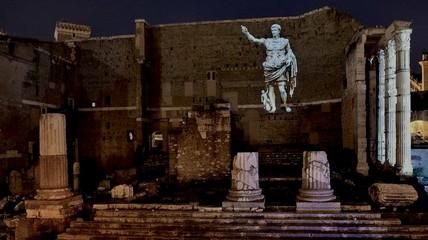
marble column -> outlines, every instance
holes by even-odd
[[[396,59],[395,40],[388,40],[386,45],[385,60],[385,125],[385,159],[390,166],[395,166],[396,162],[396,97],[396,77],[395,73],[396,67]]]
[[[37,191],[36,199],[61,199],[73,196],[68,187],[68,164],[67,160],[65,115],[53,113],[48,114],[42,114],[40,121],[40,161],[39,165],[40,177],[40,187]]]
[[[302,184],[297,197],[296,208],[296,212],[339,212],[341,208],[340,202],[334,201],[336,197],[330,183],[330,168],[326,152],[322,151],[305,151],[303,155]]]
[[[383,165],[385,161],[385,60],[384,51],[380,50],[378,53],[378,93],[377,116],[377,160]]]
[[[330,181],[330,169],[329,164],[326,153],[323,151],[305,151],[303,155],[302,182],[302,186],[297,197],[297,199],[301,201],[320,202],[325,202],[330,201],[336,199],[331,188]]]
[[[232,210],[237,209],[246,209],[244,208],[253,209],[264,209],[264,196],[259,186],[258,161],[258,152],[238,152],[233,161],[233,168],[231,174],[232,176],[231,187],[225,200],[222,204],[223,208]]]
[[[411,115],[410,78],[410,35],[413,31],[410,29],[403,29],[395,33],[397,64],[396,76],[397,78],[397,141],[397,152],[396,150],[397,158],[396,167],[400,175],[409,176],[413,176],[413,169],[411,163],[411,142],[410,119]]]
[[[64,114],[49,113],[41,114],[40,123],[40,149],[39,168],[40,182],[35,199],[29,199],[25,201],[26,218],[19,221],[24,226],[33,226],[26,233],[28,239],[39,239],[40,235],[39,229],[44,229],[45,232],[64,232],[71,219],[81,211],[83,206],[83,198],[79,195],[73,195],[68,186],[68,170],[66,140],[66,123]]]

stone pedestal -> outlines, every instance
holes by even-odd
[[[235,157],[233,162],[232,177],[232,182],[231,187],[225,201],[222,203],[223,208],[232,210],[237,209],[264,209],[264,196],[262,195],[262,191],[259,186],[258,165],[258,152],[239,152]]]
[[[27,218],[54,219],[65,219],[74,215],[81,210],[83,202],[81,196],[74,196],[68,187],[68,165],[67,160],[65,115],[61,114],[42,114],[40,121],[40,161],[39,165],[40,187],[37,191],[37,195],[35,196],[35,200],[28,200],[25,202],[27,214]]]
[[[80,195],[75,195],[77,196],[73,196],[61,199],[55,200],[26,200],[25,203],[27,218],[53,219],[65,219],[74,216],[78,212],[82,210],[83,201]]]
[[[330,202],[336,199],[330,184],[330,169],[326,153],[323,151],[305,151],[304,154],[302,174],[302,186],[297,197],[296,210],[299,211],[340,211],[340,202]]]

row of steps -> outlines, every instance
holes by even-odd
[[[349,213],[345,212],[339,213],[307,213],[285,212],[234,212],[212,211],[182,210],[142,209],[128,209],[98,209],[91,221],[73,221],[66,232],[58,236],[58,240],[93,240],[104,239],[108,240],[155,239],[276,239],[428,239],[428,226],[420,225],[402,225],[398,218],[384,218],[380,213]]]

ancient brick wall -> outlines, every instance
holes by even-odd
[[[120,36],[108,38],[100,38],[76,42],[79,59],[78,72],[79,80],[73,91],[76,95],[79,130],[78,136],[79,140],[79,152],[81,161],[94,161],[100,171],[104,170],[109,172],[115,169],[133,167],[137,152],[142,140],[141,114],[141,99],[140,69],[135,57],[134,36]],[[128,138],[131,131],[133,139]]]
[[[152,78],[149,84],[153,93],[149,98],[149,106],[155,107],[162,106],[160,115],[166,116],[177,110],[165,108],[170,106],[175,107],[189,106],[209,101],[213,98],[225,100],[231,102],[233,111],[240,115],[238,124],[247,139],[239,144],[260,144],[270,140],[280,144],[289,144],[292,139],[300,137],[296,134],[300,119],[308,119],[315,126],[320,119],[310,117],[311,113],[300,107],[308,103],[315,103],[321,106],[322,102],[334,103],[342,97],[345,80],[345,48],[360,25],[351,16],[326,8],[296,17],[288,17],[179,24],[151,26],[149,29],[151,34],[151,50]],[[240,25],[245,25],[255,37],[271,37],[270,25],[278,22],[282,27],[282,35],[290,40],[291,46],[298,60],[299,69],[297,87],[291,102],[296,104],[294,113],[284,114],[282,110],[271,116],[265,116],[260,104],[260,92],[264,85],[261,65],[265,58],[265,48],[249,42],[241,33]],[[337,128],[330,122],[325,122],[327,128],[336,131],[341,131],[340,122],[340,108],[332,108],[337,112],[331,113],[338,118],[333,123],[340,123]],[[335,135],[327,145],[333,145],[341,141],[340,135],[330,131],[329,135]],[[263,133],[258,134],[251,131],[258,126],[275,135],[269,136]],[[307,136],[302,144],[314,144]],[[314,140],[317,133],[312,133]]]
[[[4,36],[0,36],[0,117],[0,171],[0,184],[3,184],[9,171],[13,169],[20,171],[28,168],[38,160],[38,130],[39,119],[42,107],[54,112],[65,105],[66,85],[72,80],[74,66],[70,58],[71,51],[65,44],[42,42],[32,39],[27,39]]]
[[[342,123],[344,127],[343,136],[343,148],[353,150],[358,162],[357,169],[359,173],[367,175],[368,173],[367,153],[368,149],[367,134],[367,117],[368,111],[366,98],[367,94],[366,73],[366,61],[365,54],[366,32],[356,33],[354,40],[347,51],[346,68],[347,82],[343,97],[342,114]]]
[[[192,111],[192,117],[185,119],[182,131],[174,134],[170,134],[169,140],[170,152],[170,163],[175,163],[170,165],[170,174],[175,176],[179,182],[187,182],[195,180],[204,180],[223,179],[230,174],[231,157],[230,148],[230,110],[228,108],[209,111],[200,110]]]
[[[295,102],[328,99],[341,97],[343,82],[345,78],[345,60],[344,49],[359,26],[353,18],[331,9],[325,9],[297,17],[289,17],[198,23],[163,25],[153,26],[151,30],[152,36],[152,56],[155,78],[156,84],[166,84],[171,86],[172,103],[168,104],[168,100],[163,99],[162,105],[181,105],[186,103],[184,94],[185,83],[193,81],[193,92],[195,97],[205,96],[207,75],[209,71],[216,71],[217,88],[219,94],[230,91],[238,91],[239,104],[259,103],[259,96],[260,88],[263,84],[261,64],[265,57],[265,51],[263,47],[251,43],[241,34],[240,25],[246,25],[251,33],[257,37],[270,37],[270,24],[279,23],[282,27],[282,35],[290,40],[291,46],[298,60],[299,71]]]

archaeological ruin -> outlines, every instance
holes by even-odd
[[[297,16],[153,25],[142,19],[135,20],[135,31],[128,35],[91,37],[91,26],[62,22],[57,22],[53,42],[0,34],[0,198],[0,239],[299,239],[428,239],[427,212],[428,171],[425,132],[428,107],[414,99],[425,99],[422,93],[411,93],[412,83],[410,70],[411,22],[395,21],[386,27],[366,27],[350,15],[325,7]],[[428,53],[420,63],[423,69],[428,66]]]

